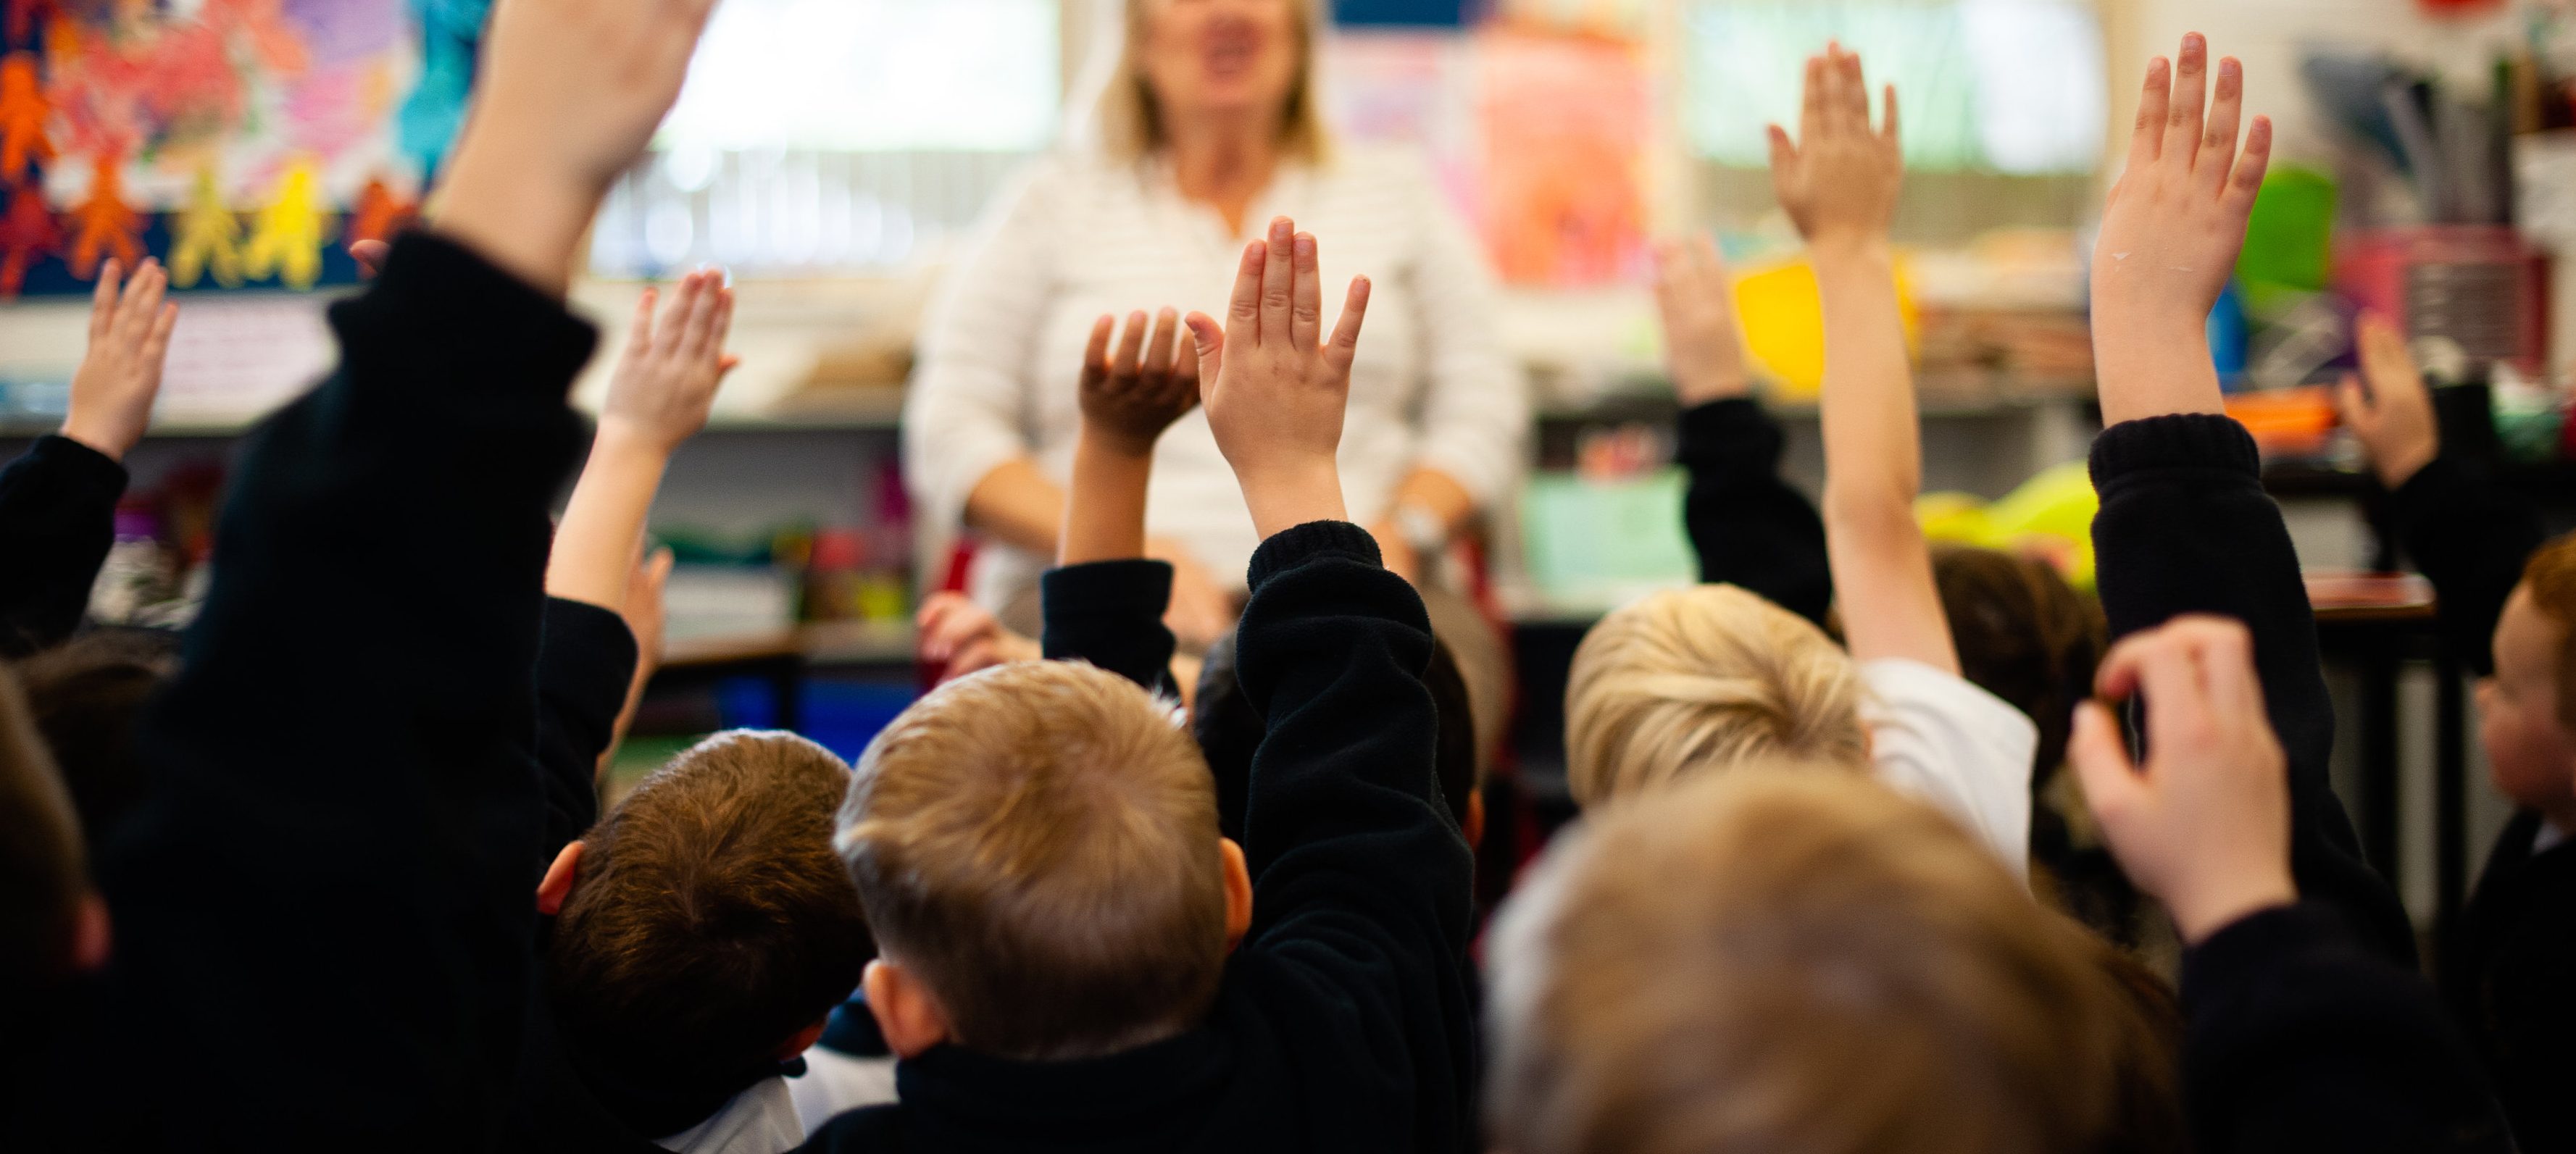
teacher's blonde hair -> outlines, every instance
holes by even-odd
[[[1113,160],[1130,163],[1144,160],[1169,145],[1168,129],[1142,60],[1143,34],[1154,8],[1172,0],[1125,0],[1102,6],[1105,15],[1117,23],[1102,30],[1103,37],[1115,37],[1118,47],[1109,67],[1094,80],[1098,94],[1086,121],[1076,126],[1075,137]],[[1319,96],[1319,48],[1328,26],[1325,0],[1278,0],[1302,13],[1296,25],[1297,71],[1281,123],[1279,141],[1285,153],[1312,164],[1328,160],[1332,147]]]

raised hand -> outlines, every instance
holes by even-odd
[[[1850,247],[1884,243],[1897,204],[1903,173],[1896,94],[1892,85],[1885,89],[1882,125],[1872,129],[1869,93],[1858,54],[1843,51],[1837,43],[1807,62],[1801,122],[1796,142],[1780,125],[1769,126],[1771,166],[1776,195],[1803,237],[1815,248]]]
[[[1149,338],[1147,313],[1133,312],[1112,357],[1111,340],[1116,318],[1104,315],[1095,324],[1080,377],[1079,398],[1084,437],[1098,437],[1103,447],[1139,456],[1150,454],[1161,433],[1199,404],[1199,362],[1194,350],[1180,356],[1178,314],[1168,307],[1152,320]]]
[[[120,289],[121,267],[112,257],[103,265],[94,297],[86,353],[73,379],[68,414],[60,434],[118,461],[143,437],[162,380],[169,343],[179,306],[165,302],[168,276],[158,261],[147,257]]]
[[[2144,766],[2133,764],[2110,712],[2099,700],[2079,706],[2069,751],[2091,808],[2129,878],[2165,903],[2188,942],[2197,943],[2245,915],[2297,900],[2289,866],[2290,806],[2283,750],[2267,718],[2250,635],[2240,622],[2212,617],[2182,617],[2158,629],[2133,635],[2114,648],[2098,672],[2097,693],[2108,702],[2144,696],[2149,757]]]
[[[1320,301],[1319,250],[1314,236],[1296,233],[1291,219],[1274,219],[1267,237],[1246,247],[1224,326],[1198,312],[1187,319],[1198,348],[1203,395],[1212,432],[1242,485],[1257,527],[1263,537],[1314,520],[1348,520],[1335,464],[1353,365],[1371,287],[1365,276],[1352,280],[1338,323],[1326,340]]]
[[[611,381],[600,420],[601,436],[634,437],[666,454],[705,427],[719,386],[740,360],[724,351],[734,309],[734,297],[719,271],[701,271],[684,277],[669,309],[656,319],[659,292],[648,288],[640,300],[625,351]]]
[[[2343,420],[2367,451],[2372,467],[2387,489],[2398,489],[2440,453],[2439,427],[2430,392],[2401,332],[2383,315],[2366,311],[2357,326],[2362,374],[2345,376],[2337,388],[2337,403]]]
[[[1727,269],[1714,243],[1704,233],[1686,241],[1671,241],[1658,246],[1655,289],[1666,348],[1667,367],[1680,402],[1686,407],[1749,394],[1752,385]]]
[[[542,290],[561,296],[569,282],[571,257],[610,182],[636,160],[679,95],[690,59],[717,0],[498,0],[491,15],[473,110],[431,224]]]
[[[2223,411],[2218,383],[2206,346],[2205,320],[2235,269],[2250,212],[2268,163],[2273,128],[2267,117],[2255,116],[2237,151],[2243,98],[2242,66],[2232,57],[2218,62],[2215,101],[2208,100],[2208,47],[2196,32],[2184,39],[2177,68],[2158,57],[2150,64],[2124,172],[2112,191],[2094,258],[2092,274],[2093,324],[2104,418],[2112,423],[2169,413]]]
[[[1037,641],[1006,630],[994,615],[962,594],[943,592],[929,597],[917,615],[919,658],[924,664],[938,669],[941,683],[1001,664],[1040,660],[1043,654]]]

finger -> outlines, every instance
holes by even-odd
[[[1247,245],[1238,270],[1238,277],[1230,304],[1224,335],[1229,340],[1257,341],[1259,334],[1261,301],[1269,247],[1266,240],[1256,240]],[[1213,377],[1210,366],[1202,365],[1203,376]]]
[[[1884,88],[1882,138],[1890,144],[1901,144],[1901,139],[1898,96],[1896,87],[1891,83]]]
[[[2107,815],[2132,810],[2144,797],[2148,789],[2137,767],[2130,757],[2111,712],[2101,702],[2089,701],[2077,705],[2066,753],[2075,768],[2089,808],[2108,825]]]
[[[2359,430],[2371,417],[2370,404],[2358,375],[2347,372],[2335,386],[2334,395],[2339,418],[2345,426]]]
[[[371,278],[379,274],[390,253],[390,245],[383,240],[361,240],[352,243],[349,247],[350,254],[360,267],[362,276]]]
[[[1846,51],[1842,57],[1840,89],[1845,115],[1845,127],[1855,135],[1866,135],[1870,130],[1869,90],[1866,83],[1863,63],[1858,53]]]
[[[2214,707],[2230,710],[2238,721],[2265,718],[2264,697],[2254,663],[2254,653],[2250,634],[2241,623],[2231,620],[2211,620],[2200,631],[2197,652],[2200,679]]]
[[[1327,364],[1339,373],[1347,373],[1354,362],[1372,289],[1369,277],[1355,277],[1347,291],[1345,305],[1337,324],[1331,344],[1324,351]]]
[[[1109,369],[1111,382],[1130,382],[1136,377],[1148,321],[1147,314],[1140,310],[1129,315]]]
[[[1292,338],[1295,275],[1293,266],[1294,224],[1287,217],[1272,220],[1266,247],[1260,299],[1258,343],[1284,342]]]
[[[991,639],[979,638],[960,649],[950,662],[945,677],[949,679],[958,678],[1005,663],[996,645]]]
[[[731,364],[739,364],[739,359],[724,354],[737,304],[737,295],[731,287],[720,287],[715,292],[715,307],[707,332],[707,343],[699,355],[703,358],[717,358],[720,372],[729,372]]]
[[[2131,170],[2142,169],[2160,157],[2170,98],[2170,65],[2164,57],[2156,57],[2149,62],[2127,162]]]
[[[2372,311],[2363,314],[2360,326],[2360,357],[2364,373],[2375,390],[2405,387],[2420,378],[2420,372],[2405,341],[2385,315]]]
[[[158,312],[158,296],[153,286],[156,272],[160,267],[156,259],[147,257],[136,266],[134,275],[127,279],[115,311],[114,337],[121,342],[129,343],[139,341]]]
[[[159,370],[166,358],[171,337],[174,332],[180,309],[176,303],[168,303],[163,305],[144,341],[142,353],[146,366],[155,371]]]
[[[652,351],[659,355],[676,356],[684,338],[687,325],[697,299],[704,292],[702,275],[694,272],[683,277],[667,307],[658,320]]]
[[[1175,333],[1178,323],[1177,311],[1166,306],[1156,314],[1150,337],[1146,340],[1143,370],[1146,376],[1153,379],[1167,381],[1171,378],[1175,360]]]
[[[690,303],[687,323],[682,333],[678,353],[693,363],[712,355],[721,340],[716,334],[716,323],[725,293],[720,274],[709,272],[701,274],[700,286]]]
[[[110,257],[102,266],[94,293],[89,333],[92,344],[104,339],[108,333],[117,308],[123,268],[116,258]]]
[[[1811,147],[1824,125],[1829,82],[1827,59],[1820,55],[1808,58],[1806,67],[1798,144],[1803,147]]]
[[[1084,387],[1096,387],[1106,375],[1109,345],[1116,322],[1114,315],[1102,314],[1095,322],[1083,355],[1081,380]]]
[[[2197,163],[2197,145],[2202,134],[2207,82],[2207,50],[2205,37],[2196,32],[2185,35],[2177,61],[2173,97],[2167,118],[2165,158],[2187,170]]]
[[[658,598],[676,567],[676,553],[668,547],[660,547],[654,551],[645,568],[647,588]]]
[[[2184,735],[2206,728],[2212,717],[2208,690],[2204,682],[2195,643],[2189,638],[2167,637],[2139,651],[2135,666],[2138,694],[2146,703],[2149,747],[2180,748]]]
[[[2241,63],[2233,56],[2219,61],[2215,95],[2199,145],[2195,174],[2214,192],[2223,186],[2232,172],[2243,102],[2243,79]]]
[[[1797,149],[1786,130],[1777,124],[1773,124],[1768,127],[1770,151],[1770,165],[1776,181],[1793,169],[1798,159]]]
[[[1300,351],[1315,350],[1322,333],[1319,256],[1316,238],[1312,234],[1299,233],[1293,239],[1293,267],[1296,280],[1292,295],[1293,303],[1291,334],[1292,346]]]
[[[651,350],[655,331],[655,319],[659,301],[659,289],[648,286],[640,295],[635,315],[630,326],[630,338],[626,355],[631,357],[643,355]]]
[[[1194,312],[1184,321],[1190,332],[1196,356],[1195,372],[1201,384],[1202,398],[1208,386],[1220,379],[1223,352],[1226,341],[1226,331],[1204,313]]]
[[[2249,213],[2265,177],[2274,136],[2273,124],[2269,117],[2257,115],[2246,134],[2243,151],[2237,161],[2227,195],[2231,210],[2240,214]]]

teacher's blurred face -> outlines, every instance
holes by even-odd
[[[1141,0],[1139,45],[1145,77],[1168,122],[1202,115],[1283,114],[1300,72],[1305,0]]]

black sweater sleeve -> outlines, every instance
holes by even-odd
[[[2302,895],[2342,910],[2365,941],[2387,957],[2411,967],[2417,954],[2411,923],[2392,889],[2363,862],[2350,821],[2328,778],[2336,720],[2321,668],[2314,618],[2296,555],[2279,509],[2261,487],[2256,446],[2242,426],[2223,416],[2184,414],[2121,423],[2105,431],[2092,449],[2091,472],[2102,503],[2094,524],[2100,596],[2113,638],[2156,627],[2181,614],[2207,614],[2239,619],[2251,630],[2266,707],[2287,756],[2293,814],[2292,867]]]
[[[38,438],[29,452],[0,470],[0,659],[20,658],[64,641],[77,629],[85,613],[96,578],[113,542],[115,510],[129,480],[121,464],[78,442],[58,436]]]
[[[330,378],[264,423],[250,438],[220,525],[214,580],[174,682],[142,721],[136,746],[156,785],[100,868],[119,936],[112,977],[122,1036],[220,1040],[222,1055],[148,1095],[154,1144],[202,1148],[481,1149],[493,1145],[527,1009],[544,804],[531,746],[550,500],[568,476],[584,438],[565,395],[595,345],[595,331],[549,298],[460,246],[417,231],[399,241],[383,276],[368,293],[331,310],[343,358]]]
[[[2426,982],[2362,947],[2336,912],[2305,904],[2257,913],[2229,926],[2187,954],[2181,978],[2185,1017],[2185,1092],[2198,1149],[2207,1154],[2283,1151],[2512,1151],[2513,1142],[2469,1051]]]
[[[1689,475],[1684,522],[1699,561],[1702,582],[1733,584],[1760,595],[1822,626],[1833,597],[1824,526],[1812,502],[1778,474],[1784,439],[1780,425],[1753,399],[1726,399],[1686,409],[1679,419],[1677,457]]]
[[[598,761],[607,750],[639,659],[638,646],[625,620],[617,612],[583,602],[550,597],[546,601],[537,669],[538,719],[535,750],[545,797],[547,825],[539,863],[546,863],[569,842],[579,838],[599,817],[597,785]]]
[[[1041,577],[1042,650],[1048,660],[1080,660],[1125,677],[1152,691],[1178,700],[1178,690],[1168,670],[1176,648],[1176,638],[1164,624],[1174,574],[1169,563],[1140,559],[1097,562],[1052,569]]]
[[[1377,1043],[1367,1058],[1407,1087],[1411,1150],[1464,1149],[1472,1137],[1473,1036],[1466,981],[1470,920],[1471,855],[1442,800],[1434,773],[1435,707],[1422,679],[1434,645],[1424,606],[1410,584],[1383,569],[1375,541],[1356,525],[1323,521],[1286,530],[1265,541],[1250,563],[1251,598],[1239,630],[1239,669],[1244,692],[1269,723],[1251,772],[1245,847],[1255,889],[1253,926],[1244,948],[1300,970],[1366,1017]]]
[[[2435,586],[2440,606],[2440,626],[2445,648],[2470,671],[2481,677],[2493,674],[2492,634],[2530,554],[2540,546],[2544,535],[2535,509],[2520,493],[2493,480],[2474,464],[2445,456],[2429,463],[2392,494],[2389,512],[2393,528],[2407,554]]]

